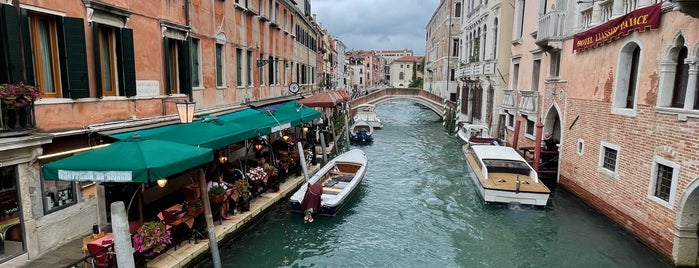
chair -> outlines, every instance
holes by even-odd
[[[111,246],[103,247],[99,245],[93,244],[87,244],[88,251],[92,257],[92,267],[102,267],[104,268],[115,267],[115,257],[114,252],[111,251]]]

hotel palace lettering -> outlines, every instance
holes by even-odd
[[[625,15],[607,22],[599,26],[574,36],[573,51],[579,51],[596,47],[612,41],[622,35],[634,30],[647,28],[654,29],[659,27],[661,11],[661,4],[656,4],[644,8],[638,9]]]

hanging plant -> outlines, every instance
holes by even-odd
[[[13,109],[25,106],[33,102],[40,97],[40,91],[38,87],[33,86],[25,84],[21,82],[18,84],[4,84],[0,85],[0,99],[5,106],[9,109]]]

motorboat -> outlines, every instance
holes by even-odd
[[[505,146],[483,145],[472,145],[466,144],[462,147],[468,164],[473,172],[471,177],[481,196],[485,202],[514,203],[539,206],[546,206],[551,191],[548,188],[543,182],[539,180],[537,173],[513,148]]]
[[[374,129],[372,125],[365,121],[355,121],[350,130],[350,141],[355,142],[370,142],[374,140],[372,136]]]
[[[456,135],[462,144],[469,144],[473,145],[478,144],[493,144],[494,141],[497,142],[497,139],[491,137],[489,133],[489,128],[486,126],[474,124],[461,124],[461,122]]]
[[[337,156],[331,160],[321,168],[303,185],[290,197],[291,210],[298,213],[309,214],[315,214],[323,216],[335,216],[358,188],[365,175],[368,162],[365,152],[359,149],[353,149]]]
[[[356,107],[356,112],[353,118],[355,122],[358,121],[364,121],[371,125],[375,129],[381,129],[383,126],[381,120],[377,116],[375,112],[376,106],[371,104],[361,104]]]

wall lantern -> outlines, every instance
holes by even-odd
[[[176,105],[179,117],[181,123],[190,123],[193,121],[195,106],[195,102],[184,101],[182,102],[177,102]]]
[[[228,161],[228,158],[222,150],[219,154],[219,160],[221,164],[222,162],[222,164]]]
[[[168,182],[167,178],[161,178],[157,180],[157,184],[160,188],[164,188]]]
[[[254,146],[254,148],[258,151],[260,151],[261,150],[263,146],[261,142],[257,142]]]

